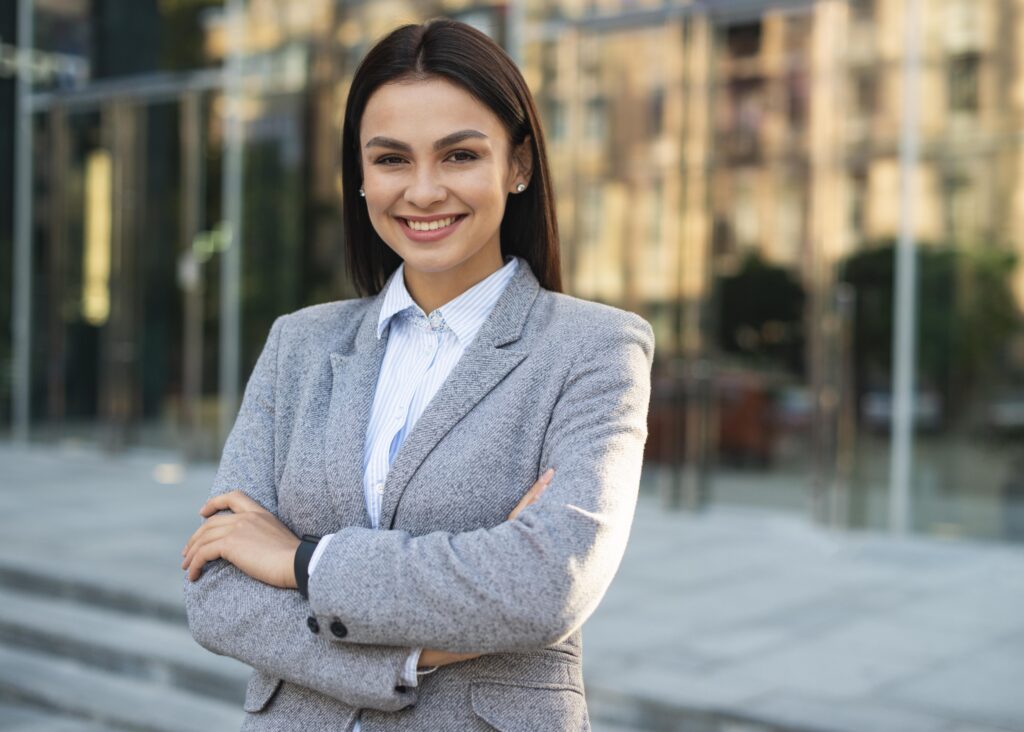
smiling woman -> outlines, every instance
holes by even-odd
[[[467,24],[441,19],[394,30],[371,50],[355,74],[344,114],[342,176],[348,265],[362,298],[317,305],[277,318],[245,391],[200,527],[182,550],[189,626],[200,645],[253,665],[243,730],[589,730],[582,678],[580,627],[597,606],[621,561],[635,505],[644,445],[654,343],[650,324],[633,313],[561,294],[557,229],[543,139],[532,98],[519,71],[500,47]]]
[[[382,85],[369,99],[361,120],[363,183],[366,206],[373,229],[404,262],[406,283],[412,297],[429,312],[501,267],[500,227],[508,196],[530,180],[532,156],[528,137],[512,151],[501,119],[464,89],[440,77]]]

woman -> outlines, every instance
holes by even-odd
[[[227,441],[210,499],[199,512],[207,519],[183,549],[186,605],[192,634],[202,646],[254,666],[245,701],[245,729],[418,730],[580,730],[589,728],[581,671],[580,626],[598,604],[621,560],[634,510],[646,431],[653,339],[649,324],[635,314],[561,294],[557,230],[544,143],[533,100],[514,62],[487,36],[462,23],[438,19],[397,29],[372,48],[354,76],[344,118],[342,174],[348,265],[364,297],[309,307],[276,319],[247,386],[238,418]]]

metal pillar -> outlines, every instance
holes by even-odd
[[[189,459],[202,457],[204,441],[201,407],[202,402],[204,263],[197,257],[196,244],[205,216],[203,203],[205,184],[203,169],[202,101],[200,92],[191,92],[183,95],[180,127],[182,158],[181,179],[183,183],[182,210],[182,257],[179,261],[179,283],[184,291],[185,305],[184,310],[183,389],[182,400],[183,410],[184,450]]]
[[[890,531],[895,534],[906,534],[910,527],[910,486],[913,451],[913,423],[917,284],[916,259],[914,185],[919,159],[919,136],[918,125],[921,52],[920,25],[920,0],[905,0],[905,54],[903,68],[904,90],[900,150],[901,183],[900,198],[901,216],[895,266],[894,328],[890,470]]]
[[[227,240],[222,256],[220,275],[220,338],[219,342],[220,440],[225,440],[234,422],[240,400],[241,269],[242,227],[242,177],[243,173],[242,64],[244,49],[244,0],[227,0],[227,17],[229,48],[225,66],[224,153],[222,192],[223,200],[223,219],[226,225]]]
[[[522,68],[525,60],[525,47],[524,30],[526,19],[526,11],[524,2],[514,0],[507,7],[508,18],[507,31],[507,51],[518,67]]]
[[[12,321],[13,349],[12,401],[13,411],[13,437],[16,442],[27,442],[29,434],[31,391],[31,317],[32,277],[32,175],[32,82],[30,58],[34,43],[33,10],[31,0],[18,0],[17,33],[18,52],[16,94],[15,153],[15,196],[14,201],[15,239],[14,245]]]

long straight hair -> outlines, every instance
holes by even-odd
[[[508,197],[500,229],[501,255],[518,255],[526,260],[543,288],[562,292],[559,242],[553,192],[541,126],[532,95],[518,68],[504,50],[484,33],[467,24],[447,18],[434,18],[420,25],[410,24],[398,27],[373,46],[355,72],[346,103],[342,137],[342,197],[347,265],[357,291],[363,296],[378,294],[402,260],[373,229],[365,203],[358,193],[362,178],[359,132],[366,104],[373,93],[385,83],[443,78],[459,86],[489,108],[500,119],[510,138],[509,154],[529,136],[533,155],[532,179],[524,192]]]

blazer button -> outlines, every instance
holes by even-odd
[[[404,685],[397,685],[394,690],[398,693],[403,694],[407,692],[408,691],[408,687]]]
[[[307,625],[311,632],[315,634],[319,633],[319,624],[315,616],[309,616],[307,619]]]
[[[336,619],[331,623],[330,628],[331,632],[338,638],[344,638],[347,634],[347,628],[340,620]]]

